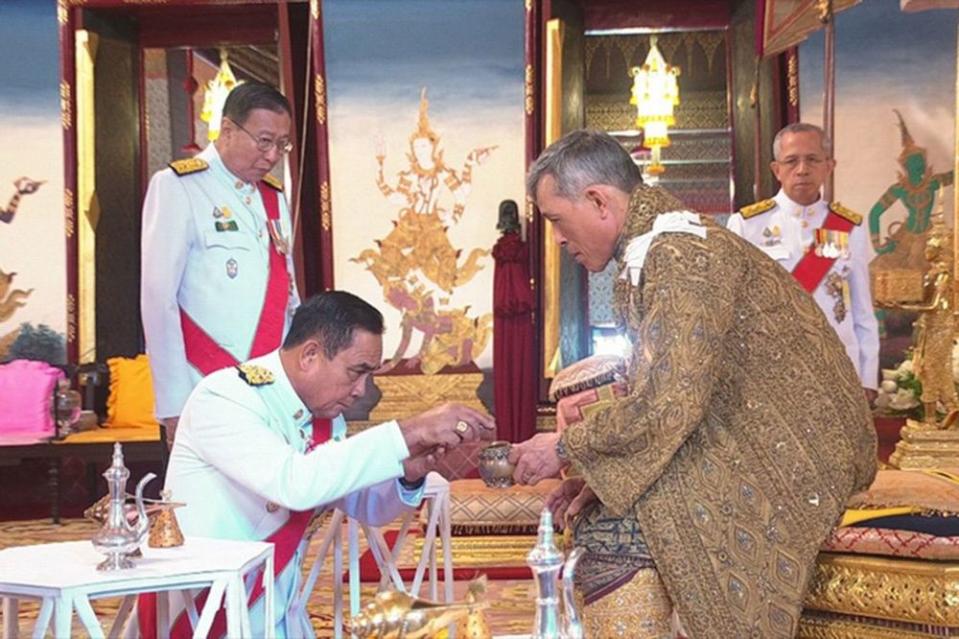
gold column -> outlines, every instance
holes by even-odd
[[[77,30],[75,39],[76,57],[77,182],[78,284],[78,343],[79,363],[93,362],[96,358],[96,269],[95,265],[96,229],[99,213],[99,207],[96,194],[95,161],[94,78],[94,64],[98,40],[97,34],[84,30]]]
[[[560,355],[559,342],[561,314],[560,309],[560,247],[553,239],[552,223],[544,218],[542,239],[544,243],[543,260],[543,274],[544,290],[543,311],[544,315],[543,335],[544,377],[553,378],[560,367]],[[559,19],[551,19],[546,23],[545,126],[545,145],[549,145],[562,136],[562,45],[563,25]]]
[[[954,200],[953,223],[953,231],[954,235],[952,244],[953,256],[953,268],[954,312],[959,320],[959,289],[955,277],[959,277],[959,66],[957,66],[956,79],[955,83],[956,93],[954,137],[954,159],[953,182]],[[957,26],[956,52],[955,58],[959,65],[959,26]],[[959,332],[959,321],[954,323]]]

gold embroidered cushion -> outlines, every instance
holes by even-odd
[[[945,472],[932,470],[924,471],[880,470],[868,490],[852,495],[846,504],[849,509],[892,509],[909,506],[917,511],[959,515],[959,477]]]
[[[513,486],[507,490],[487,487],[480,479],[464,479],[450,482],[450,501],[451,527],[453,535],[536,535],[540,514],[544,506],[546,496],[560,483],[559,479],[546,479],[534,486]],[[425,523],[425,508],[421,513],[421,521]]]
[[[594,355],[572,365],[559,372],[551,384],[549,393],[550,397],[557,405],[557,430],[562,431],[566,426],[579,422],[593,412],[603,409],[618,398],[625,396],[628,392],[626,380],[626,360],[618,355]]]
[[[841,527],[833,530],[830,536],[823,543],[821,550],[836,553],[878,555],[919,559],[956,561],[959,557],[959,536],[940,536],[914,531],[867,527]]]

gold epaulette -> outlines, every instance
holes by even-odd
[[[863,219],[862,215],[845,207],[838,200],[830,203],[829,208],[831,211],[855,225],[860,225]]]
[[[268,369],[264,367],[248,363],[244,363],[236,367],[242,380],[251,386],[259,386],[271,384],[275,381],[274,373]]]
[[[262,181],[272,188],[278,191],[283,191],[283,184],[275,177],[271,174],[266,174],[262,179]]]
[[[182,176],[206,170],[210,167],[207,162],[199,158],[188,158],[170,162],[168,166],[179,176]]]
[[[755,216],[772,210],[777,204],[774,198],[770,198],[742,207],[739,211],[740,215],[745,219],[749,219]]]

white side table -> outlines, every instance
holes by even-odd
[[[244,575],[262,565],[265,603],[265,628],[262,636],[272,638],[275,630],[273,616],[274,546],[270,543],[188,537],[183,546],[165,549],[142,547],[143,557],[136,560],[134,569],[106,572],[97,571],[95,566],[104,559],[93,547],[91,541],[76,541],[0,549],[0,596],[3,600],[4,639],[16,638],[18,630],[18,598],[42,599],[42,603],[34,629],[33,637],[43,637],[53,616],[55,638],[69,638],[74,608],[89,637],[103,638],[104,632],[90,604],[90,599],[125,595],[109,636],[118,637],[140,593],[157,592],[157,614],[158,636],[167,637],[170,624],[169,591],[181,591],[194,629],[194,637],[206,637],[222,600],[226,600],[227,634],[231,637],[252,637]],[[210,587],[210,595],[198,616],[187,589]]]

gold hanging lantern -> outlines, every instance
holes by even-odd
[[[674,107],[679,104],[679,95],[677,78],[681,68],[667,64],[658,47],[656,36],[652,36],[650,42],[650,50],[642,67],[633,67],[630,72],[633,77],[633,83],[630,104],[635,105],[637,110],[636,125],[644,130],[644,145],[652,151],[651,161],[646,170],[650,175],[658,175],[664,172],[665,168],[661,163],[661,148],[669,146],[668,127],[675,124]]]
[[[213,80],[208,82],[204,94],[204,101],[200,119],[208,124],[207,136],[209,141],[214,141],[219,137],[223,106],[230,91],[243,81],[237,81],[235,76],[228,62],[228,53],[224,50],[220,50],[220,56],[221,62],[217,73]]]

